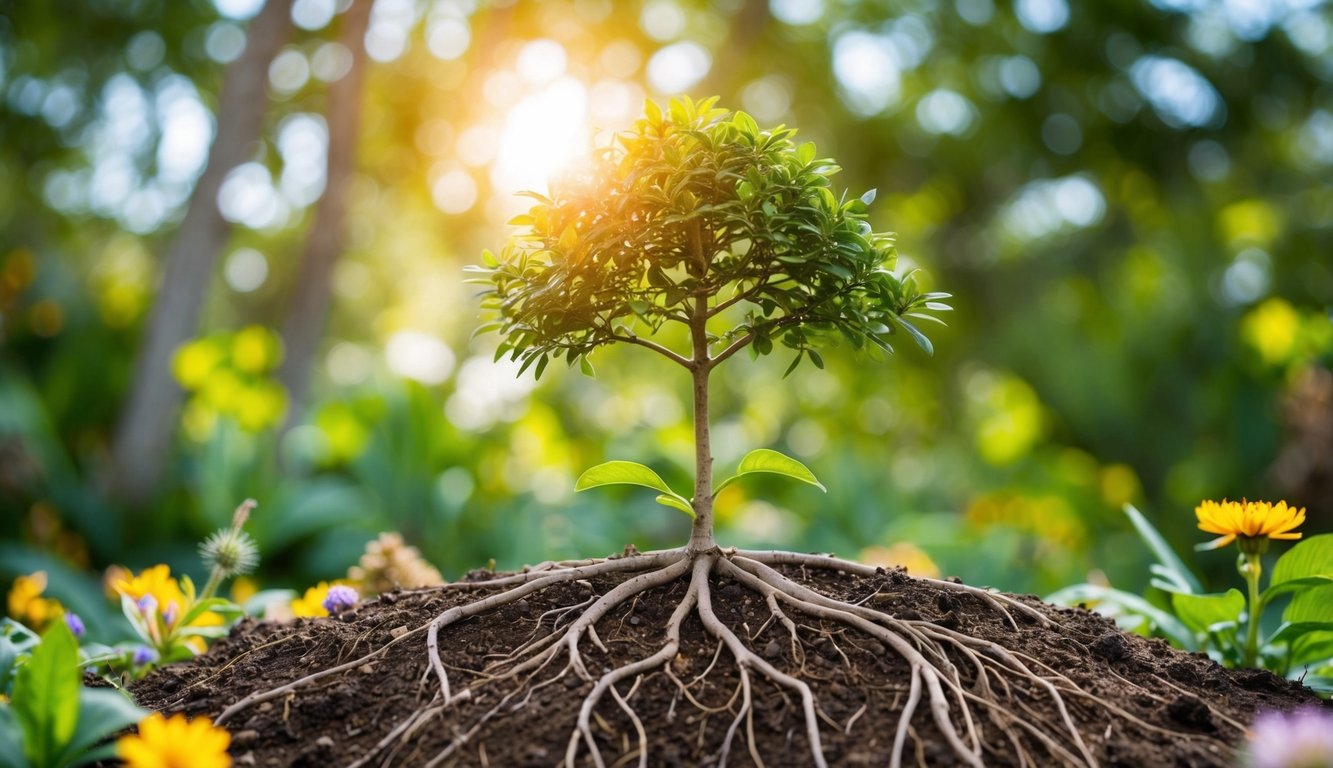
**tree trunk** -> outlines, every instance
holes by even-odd
[[[302,260],[299,266],[282,335],[285,354],[278,376],[288,394],[287,429],[300,422],[304,413],[311,378],[332,301],[332,278],[335,265],[344,247],[346,227],[347,190],[355,169],[366,58],[364,40],[373,0],[356,0],[344,14],[340,41],[352,52],[352,65],[346,76],[329,86],[327,108],[328,140],[325,190],[316,207]]]
[[[702,337],[702,324],[689,330],[696,334],[694,365],[690,370],[694,383],[694,498],[692,502],[694,509],[694,525],[690,531],[688,549],[693,552],[704,552],[717,546],[717,541],[713,536],[713,449],[709,434],[708,407],[708,345],[702,342],[703,357],[697,355]]]
[[[164,475],[175,440],[182,393],[170,370],[175,351],[195,334],[219,254],[228,239],[230,228],[218,209],[218,192],[228,172],[249,158],[260,135],[267,98],[268,67],[292,31],[291,0],[270,0],[250,25],[243,53],[227,70],[217,108],[217,130],[205,169],[194,188],[186,214],[167,254],[162,281],[136,362],[128,401],[115,434],[107,482],[110,491],[128,502],[141,502],[151,495]]]
[[[747,0],[733,16],[726,44],[720,48],[710,70],[698,87],[697,92],[703,97],[717,95],[727,99],[734,99],[737,95],[734,85],[754,53],[754,49],[770,19],[769,0]]]

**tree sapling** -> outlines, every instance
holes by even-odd
[[[697,477],[690,497],[674,491],[649,467],[623,460],[590,468],[577,482],[579,490],[613,483],[644,485],[659,492],[658,501],[693,517],[691,536],[681,548],[609,558],[542,563],[511,575],[444,585],[445,590],[489,590],[486,596],[459,604],[364,656],[240,700],[222,713],[218,722],[319,679],[357,669],[395,644],[425,633],[429,664],[439,685],[434,697],[353,764],[359,767],[387,760],[444,709],[460,706],[482,687],[511,683],[496,705],[478,705],[446,747],[426,762],[433,766],[458,760],[461,748],[492,718],[528,705],[535,691],[563,679],[573,687],[586,683],[563,763],[577,766],[581,749],[600,768],[607,742],[595,732],[596,708],[608,693],[635,726],[638,766],[650,764],[649,734],[631,703],[644,677],[670,668],[682,648],[682,625],[692,615],[729,655],[740,678],[735,711],[718,756],[722,765],[741,732],[755,764],[764,764],[756,749],[752,680],[765,679],[796,700],[812,764],[827,766],[815,693],[804,675],[804,640],[795,616],[844,626],[877,642],[910,669],[910,683],[886,750],[891,768],[912,757],[913,717],[923,709],[959,764],[980,767],[987,748],[980,724],[991,723],[1025,764],[1097,765],[1065,706],[1065,695],[1095,698],[1039,661],[942,625],[823,595],[782,572],[783,567],[821,568],[879,579],[882,570],[829,556],[718,547],[714,534],[713,502],[719,489],[750,473],[770,471],[819,486],[806,466],[773,450],[759,449],[744,457],[735,476],[713,485],[709,423],[709,378],[714,369],[744,349],[759,357],[782,347],[794,355],[789,371],[803,361],[823,366],[818,349],[833,340],[876,355],[891,351],[893,338],[904,334],[929,353],[932,345],[917,325],[948,309],[945,293],[921,293],[913,276],[894,273],[893,236],[873,232],[865,218],[873,193],[849,199],[830,188],[836,163],[819,158],[812,143],[796,145],[791,129],[761,130],[749,115],[717,109],[713,100],[678,99],[664,112],[650,101],[644,117],[606,148],[585,178],[559,186],[512,222],[520,231],[498,255],[487,253],[477,281],[488,286],[482,305],[496,317],[481,329],[502,334],[497,357],[508,355],[539,375],[557,358],[591,373],[590,353],[611,344],[642,347],[687,371],[692,383]],[[559,611],[554,626],[495,658],[458,691],[440,654],[443,629],[546,589],[613,575],[622,577],[612,589]],[[648,656],[607,669],[584,661],[585,640],[605,652],[597,624],[612,611],[684,578],[686,587],[672,592],[669,615]],[[787,670],[750,646],[714,609],[710,579],[723,578],[762,597],[771,615],[767,624],[786,634],[796,659]],[[1034,623],[1052,624],[1043,613],[1005,595],[948,581],[925,580],[942,590],[973,595],[1016,630],[1015,611]],[[1049,698],[1057,715],[1048,719],[1004,700],[1018,689]],[[672,327],[680,328],[681,350],[671,347]]]

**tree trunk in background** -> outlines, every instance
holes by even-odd
[[[245,48],[238,59],[227,69],[217,108],[217,129],[205,168],[192,193],[186,213],[167,254],[162,282],[147,324],[135,366],[129,397],[114,437],[106,484],[110,492],[128,502],[142,502],[155,491],[166,470],[175,440],[182,393],[170,370],[174,352],[195,334],[218,258],[229,236],[230,228],[218,209],[218,192],[228,172],[251,157],[259,138],[268,97],[268,72],[271,62],[292,33],[291,0],[269,0],[249,26]]]
[[[310,381],[332,301],[332,278],[335,265],[344,247],[348,187],[355,170],[366,59],[364,40],[373,0],[355,0],[342,19],[341,42],[352,52],[352,65],[348,73],[329,87],[327,110],[328,137],[325,191],[316,206],[304,253],[297,274],[283,331],[284,359],[278,375],[289,397],[285,429],[301,422],[308,397]]]
[[[720,48],[710,70],[696,90],[700,97],[717,95],[723,98],[723,106],[739,110],[739,105],[727,103],[737,101],[738,94],[735,85],[746,63],[754,52],[754,48],[771,17],[768,0],[746,0],[732,18],[727,42]]]

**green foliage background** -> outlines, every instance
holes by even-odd
[[[712,64],[684,87],[754,113],[761,124],[788,123],[843,167],[835,186],[879,191],[868,211],[874,229],[899,232],[900,265],[924,266],[923,289],[953,292],[956,309],[930,360],[908,344],[884,364],[838,349],[781,380],[788,358],[735,359],[714,376],[715,455],[722,473],[752,447],[774,447],[801,458],[830,489],[827,496],[774,480],[719,498],[720,540],[853,555],[910,539],[952,575],[1017,591],[1046,591],[1101,567],[1114,585],[1138,588],[1146,559],[1118,508],[1132,500],[1184,551],[1200,498],[1282,496],[1311,508],[1310,531],[1328,530],[1333,512],[1326,477],[1273,470],[1325,411],[1284,410],[1284,397],[1329,364],[1333,341],[1333,8],[1318,0],[1275,1],[1254,12],[1215,0],[796,2],[518,2],[487,4],[379,0],[372,22],[382,40],[371,52],[349,238],[309,418],[282,436],[272,332],[280,324],[309,219],[310,195],[289,197],[286,212],[237,226],[228,253],[251,248],[264,256],[268,274],[248,291],[222,268],[206,307],[204,337],[177,361],[189,394],[178,451],[158,501],[128,508],[104,498],[98,480],[164,252],[193,178],[177,179],[162,148],[172,108],[215,105],[227,39],[243,28],[248,2],[101,0],[77,6],[85,21],[68,24],[72,3],[0,3],[0,576],[46,567],[55,593],[76,608],[97,567],[165,562],[197,572],[193,546],[247,496],[261,501],[251,528],[266,558],[263,581],[290,586],[340,574],[378,530],[399,529],[450,577],[494,559],[499,566],[679,543],[689,521],[630,491],[572,497],[573,480],[583,468],[612,457],[647,462],[675,487],[687,487],[692,462],[686,377],[672,376],[644,349],[598,350],[596,380],[554,367],[538,385],[492,363],[494,337],[471,338],[479,311],[461,270],[504,241],[509,202],[469,127],[501,130],[504,98],[531,40],[558,42],[568,76],[639,101],[703,56]],[[290,44],[254,167],[279,180],[300,154],[279,146],[285,121],[322,111],[327,84],[307,73],[336,30],[314,17]],[[476,200],[464,207],[439,181],[450,171],[468,174]],[[394,366],[394,341],[436,367]]]

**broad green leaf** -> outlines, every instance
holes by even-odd
[[[1289,668],[1297,668],[1303,665],[1318,664],[1333,658],[1333,631],[1317,631],[1304,634],[1291,643],[1285,655],[1285,660]]]
[[[24,732],[24,753],[32,764],[39,766],[55,765],[55,759],[74,734],[79,714],[80,673],[77,641],[64,621],[56,621],[43,633],[41,642],[34,650],[27,664],[20,668],[14,685],[13,709]]]
[[[1274,566],[1269,587],[1263,592],[1262,600],[1266,601],[1280,594],[1320,585],[1333,584],[1333,534],[1325,534],[1312,537],[1300,542],[1278,559]]]
[[[1205,594],[1201,595],[1176,593],[1172,594],[1172,603],[1176,616],[1188,627],[1196,633],[1207,634],[1217,625],[1229,623],[1238,624],[1245,607],[1245,596],[1238,590],[1234,588],[1223,594]]]
[[[79,710],[78,723],[73,736],[57,761],[61,764],[85,763],[97,758],[89,752],[102,740],[138,722],[148,715],[148,711],[137,706],[124,694],[117,690],[108,688],[82,688],[79,693]]]
[[[1125,617],[1140,617],[1153,624],[1153,629],[1173,642],[1176,646],[1189,650],[1197,649],[1197,642],[1193,633],[1174,616],[1150,603],[1139,595],[1108,587],[1090,584],[1079,584],[1061,590],[1046,597],[1046,601],[1069,606],[1086,604],[1098,612],[1113,618],[1123,627],[1129,622],[1121,620]]]
[[[739,464],[735,475],[724,480],[715,487],[714,497],[728,485],[746,475],[756,473],[768,473],[782,475],[817,487],[824,492],[828,491],[825,487],[804,464],[777,451],[769,449],[756,449],[745,456]]]
[[[1293,595],[1289,604],[1283,612],[1283,621],[1295,623],[1316,622],[1333,622],[1333,585],[1303,589]]]
[[[797,159],[803,165],[807,165],[814,160],[816,152],[816,145],[812,142],[806,142],[797,147]]]
[[[872,204],[876,198],[877,194],[877,190],[872,188],[863,194],[859,199],[867,206]]]
[[[1125,504],[1123,510],[1140,537],[1153,553],[1162,567],[1171,575],[1161,574],[1183,588],[1172,591],[1196,594],[1202,592],[1202,588],[1197,579],[1157,530],[1141,512],[1131,504]]]
[[[29,764],[23,754],[23,735],[19,724],[15,717],[11,707],[0,706],[0,768],[29,768]]]
[[[575,492],[601,486],[619,484],[638,485],[660,491],[664,495],[674,498],[686,507],[690,507],[688,499],[675,492],[649,467],[635,462],[625,461],[610,461],[590,468],[579,477],[575,485]],[[693,517],[693,509],[689,511]]]
[[[697,516],[692,506],[684,501],[680,496],[663,494],[656,497],[657,503],[679,510],[683,512],[692,518]]]
[[[591,378],[596,378],[596,374],[594,368],[586,355],[579,358],[581,373]]]
[[[1327,633],[1333,630],[1333,622],[1321,621],[1313,622],[1285,622],[1267,639],[1268,643],[1274,644],[1294,641],[1299,638],[1318,632]]]

